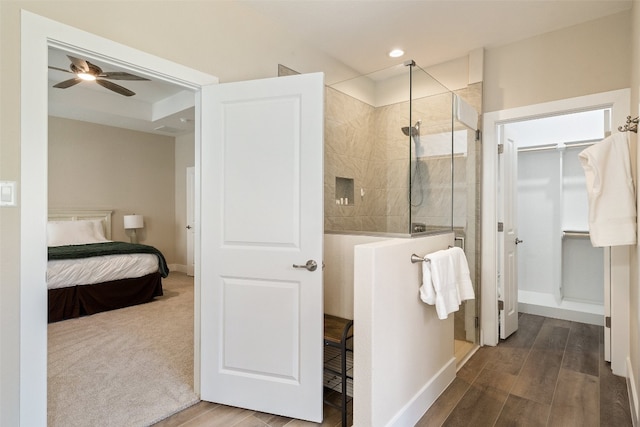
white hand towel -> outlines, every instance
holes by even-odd
[[[584,150],[578,155],[585,172],[589,206],[589,226],[591,243],[595,247],[622,245],[631,245],[636,243],[636,204],[634,184],[631,175],[629,149],[627,143],[627,135],[623,133],[617,133]]]
[[[448,319],[448,314],[458,311],[462,301],[475,298],[466,258],[461,248],[455,247],[447,250],[442,250],[425,256],[430,261],[425,261],[422,266],[423,278],[420,294],[421,300],[426,303],[435,306],[439,319]]]
[[[456,274],[453,259],[448,251],[442,250],[428,255],[430,267],[431,280],[435,296],[435,307],[439,319],[446,319],[449,313],[457,311],[460,303],[456,283]],[[424,291],[428,293],[428,286]]]
[[[432,280],[431,269],[431,264],[429,256],[425,256],[424,260],[422,263],[422,285],[420,288],[420,296],[422,301],[430,305],[434,305],[436,301],[436,295]]]
[[[474,291],[471,279],[467,260],[464,251],[458,247],[452,247],[449,251],[454,260],[454,265],[456,273],[456,283],[458,290],[460,301],[475,299]]]

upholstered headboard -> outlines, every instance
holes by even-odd
[[[66,221],[89,220],[101,220],[104,228],[105,237],[111,241],[111,219],[113,211],[109,210],[49,210],[48,217],[48,221]]]

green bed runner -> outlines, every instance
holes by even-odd
[[[159,262],[159,270],[163,278],[166,278],[170,272],[163,254],[159,250],[152,246],[122,242],[104,242],[91,244],[60,246],[48,247],[48,260],[75,259],[109,255],[144,253],[157,255]]]

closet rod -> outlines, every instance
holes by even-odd
[[[563,238],[566,237],[587,238],[591,237],[589,231],[564,230],[562,236]]]

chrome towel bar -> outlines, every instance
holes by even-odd
[[[411,262],[413,263],[430,262],[430,259],[421,257],[415,254],[412,254],[411,257]]]
[[[414,253],[414,254],[411,255],[411,263],[431,262],[431,260],[430,259],[425,257],[421,257]],[[465,240],[464,237],[455,237],[455,240],[457,240],[461,241],[461,248],[464,251]],[[449,245],[448,248],[449,249],[453,248],[454,246]]]

